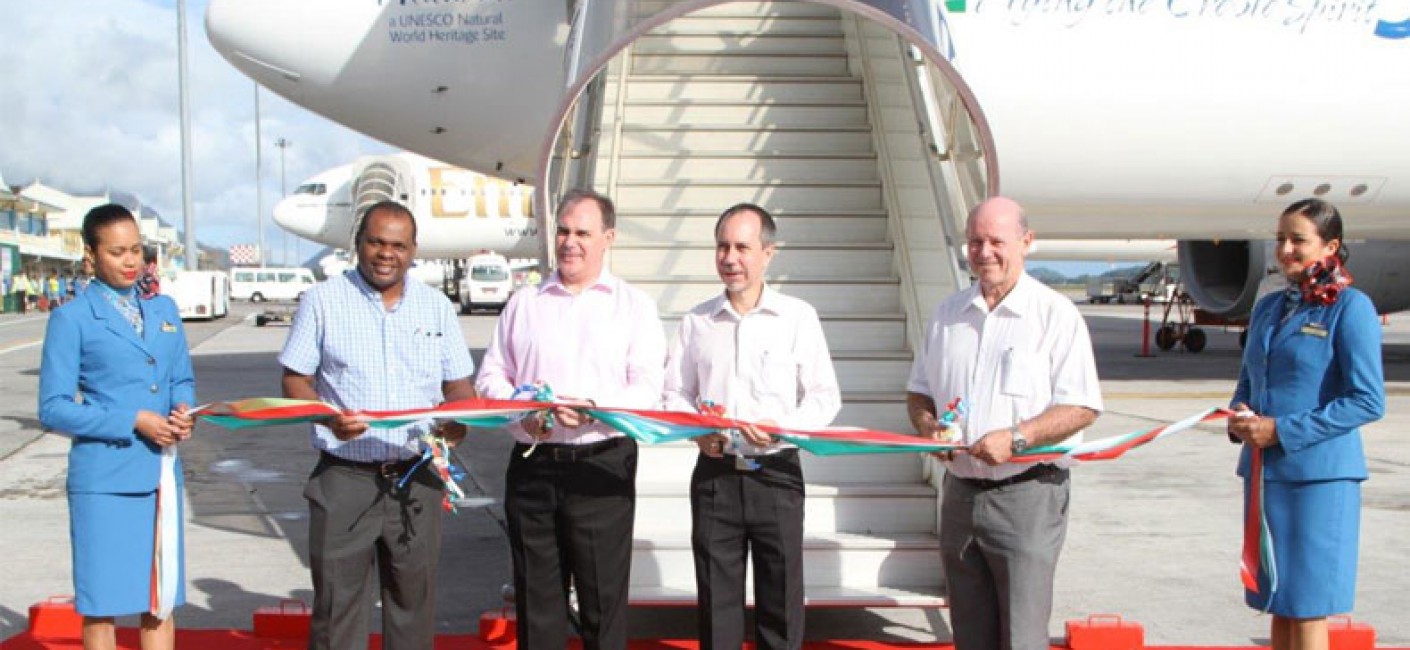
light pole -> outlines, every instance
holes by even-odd
[[[280,169],[281,191],[281,199],[287,197],[287,192],[285,180],[285,150],[293,143],[285,138],[281,137],[276,140],[274,144],[280,151]],[[290,235],[286,230],[281,236],[286,244],[284,252],[284,262],[287,266],[290,257],[287,244],[289,243]]]
[[[262,159],[261,150],[262,146],[261,133],[259,86],[256,82],[254,86],[255,134],[255,163],[256,219],[258,235],[258,266],[265,266],[269,264],[266,253],[262,208]]]

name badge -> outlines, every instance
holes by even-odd
[[[169,322],[164,321],[161,325],[160,331],[164,333],[174,333],[178,330],[175,325]]]
[[[1325,325],[1318,323],[1309,323],[1300,327],[1300,333],[1315,336],[1321,338],[1326,338],[1328,335],[1328,331]]]

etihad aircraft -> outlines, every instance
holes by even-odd
[[[351,249],[358,217],[366,207],[379,200],[395,200],[409,207],[416,217],[418,229],[418,258],[425,260],[464,258],[471,251],[486,249],[517,257],[536,255],[539,246],[537,226],[533,218],[532,189],[409,153],[363,156],[352,162],[320,173],[305,181],[274,207],[274,220],[279,226],[295,235],[337,248]]]
[[[923,98],[930,130],[945,174],[957,176],[964,204],[998,192],[1022,201],[1041,239],[1177,239],[1187,289],[1210,312],[1233,318],[1247,313],[1273,261],[1268,243],[1280,208],[1301,197],[1319,196],[1335,202],[1346,214],[1356,278],[1384,312],[1410,307],[1410,156],[1410,87],[1398,72],[1410,69],[1410,0],[819,0],[778,5],[825,5],[896,36],[888,42],[846,32],[846,70],[865,69],[868,48],[905,43],[912,57],[905,70],[868,78],[865,111],[878,125],[888,118],[880,98],[889,84]],[[617,135],[572,111],[596,79],[625,51],[639,58],[638,75],[675,65],[649,58],[663,38],[703,36],[679,25],[730,4],[732,13],[712,22],[726,32],[671,47],[727,50],[735,65],[747,65],[754,39],[746,31],[729,32],[734,15],[767,10],[718,0],[554,2],[431,2],[412,0],[212,0],[205,25],[214,47],[240,71],[301,106],[397,146],[495,176],[553,188],[555,163],[591,152],[594,139]],[[687,85],[665,86],[653,102],[662,122],[712,102]],[[595,104],[608,117],[642,100],[628,95]],[[752,105],[755,112],[787,107],[783,101]],[[820,57],[799,55],[797,65],[826,63]],[[792,129],[782,111],[774,130]]]

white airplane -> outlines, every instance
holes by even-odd
[[[878,24],[908,41],[951,96],[944,98],[968,124],[974,147],[950,152],[970,159],[984,194],[1003,193],[1026,204],[1034,230],[1047,239],[1176,239],[1187,288],[1205,309],[1234,318],[1247,312],[1273,260],[1267,243],[1279,209],[1296,199],[1316,195],[1333,201],[1347,215],[1357,281],[1386,313],[1410,307],[1410,218],[1410,88],[1400,71],[1410,70],[1410,0],[828,0],[817,1]],[[205,25],[214,47],[239,70],[297,104],[384,141],[470,169],[544,185],[561,134],[583,89],[621,52],[658,27],[726,0],[454,3],[407,0],[212,0]]]
[[[368,206],[380,200],[395,200],[409,207],[418,221],[418,257],[423,260],[463,258],[472,250],[488,249],[516,256],[535,256],[539,247],[537,226],[533,218],[532,189],[409,153],[359,157],[356,161],[320,173],[306,180],[274,207],[274,219],[279,226],[295,235],[337,248],[351,249],[358,216]]]

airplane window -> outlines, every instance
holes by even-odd
[[[293,282],[295,278],[295,273],[280,273],[278,277],[281,283],[289,282]]]

